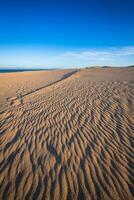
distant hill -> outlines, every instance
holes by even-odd
[[[102,68],[111,68],[111,66],[102,66]]]
[[[127,67],[133,68],[134,66],[134,65],[131,65]]]
[[[90,67],[85,67],[85,69],[89,69],[96,68],[100,68],[100,66],[88,66]]]
[[[85,69],[100,68],[111,68],[113,66],[91,66],[89,67],[85,67]]]

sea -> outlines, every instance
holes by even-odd
[[[45,69],[14,69],[16,68],[12,69],[5,69],[1,68],[3,69],[0,68],[0,73],[7,73],[18,72],[22,72],[35,71],[48,71],[52,70],[51,71],[56,70],[59,68],[55,68],[47,69],[49,68]]]

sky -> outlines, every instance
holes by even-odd
[[[125,66],[134,64],[134,0],[18,0],[0,0],[0,67],[5,68],[10,67],[43,68],[59,67],[63,68],[74,67],[82,67],[96,65],[104,65]]]

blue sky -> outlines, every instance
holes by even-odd
[[[134,64],[134,1],[132,0],[55,0],[13,0],[0,0],[0,66],[3,67],[71,67],[97,65],[129,65]]]

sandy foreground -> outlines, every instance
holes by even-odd
[[[73,200],[77,199],[102,200],[130,200],[134,199],[134,69],[130,68],[118,69],[108,68],[106,69],[83,69],[78,71],[68,70],[45,72],[27,72],[4,74],[0,74],[0,199],[16,199],[20,200],[25,199],[38,199]]]

